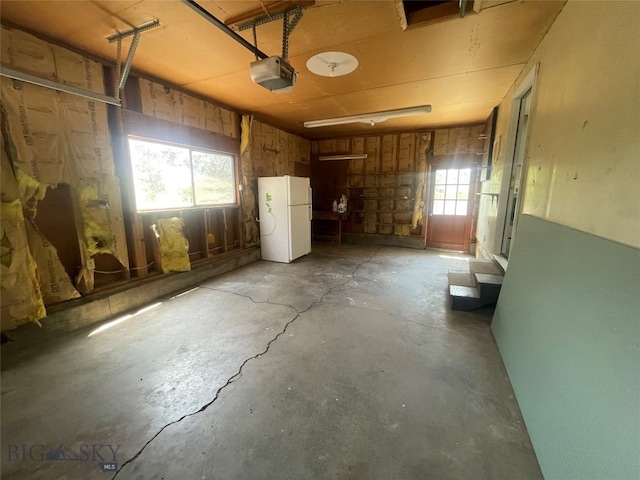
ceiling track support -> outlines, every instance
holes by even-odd
[[[0,75],[9,78],[43,87],[67,93],[86,98],[108,104],[117,106],[121,106],[120,99],[95,92],[54,81],[42,78],[29,74],[0,66]]]
[[[262,59],[268,58],[269,56],[250,43],[231,29],[220,20],[214,16],[194,1],[192,0],[181,0],[182,2],[211,23],[229,36],[241,45]]]
[[[109,43],[117,42],[117,57],[115,81],[114,87],[116,96],[120,99],[122,90],[123,89],[131,69],[132,63],[140,38],[141,33],[159,26],[160,24],[159,20],[155,19],[122,32],[120,32],[107,37]],[[133,39],[123,69],[122,64],[122,40],[133,35]]]
[[[288,59],[289,37],[299,22],[303,14],[303,9],[298,5],[295,7],[276,14],[264,16],[252,21],[241,24],[237,27],[239,31],[243,31],[252,28],[254,33],[254,43],[255,41],[255,30],[257,26],[263,25],[279,19],[283,19],[282,59]]]
[[[120,32],[107,37],[108,42],[111,43],[120,39],[126,38],[130,36],[134,35],[138,32],[142,32],[156,27],[160,25],[159,20],[155,19],[145,23],[132,28],[123,32]]]
[[[290,36],[302,17],[303,13],[302,9],[299,6],[293,9],[283,12],[283,37],[282,58],[286,60],[288,59],[289,40]],[[289,16],[291,14],[293,14],[293,17],[290,21]]]
[[[297,6],[288,10],[275,14],[267,15],[251,21],[238,25],[237,28],[240,31],[246,30],[255,26],[260,26],[282,18],[284,18],[285,14],[296,13],[296,16],[299,13],[300,18],[302,15],[302,9],[298,4]],[[295,23],[297,24],[297,20]]]
[[[123,70],[121,76],[119,76],[118,93],[123,89],[130,71],[131,66],[133,58],[139,42],[140,36],[140,32],[135,32],[129,51],[125,65]],[[121,57],[118,58],[118,65],[122,64],[121,63]]]

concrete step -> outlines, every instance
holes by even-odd
[[[448,271],[448,282],[450,286],[453,285],[459,286],[476,287],[476,280],[474,276],[468,271]]]
[[[468,311],[489,305],[496,304],[502,285],[504,273],[500,265],[490,260],[471,260],[469,263],[469,271],[448,271],[449,292],[451,301],[451,309],[456,310]]]
[[[504,273],[499,265],[494,262],[490,260],[471,260],[469,263],[469,267],[472,274],[479,273],[484,274],[499,275],[503,275]]]
[[[503,256],[499,255],[495,255],[494,258],[494,262],[496,262],[500,267],[503,273],[507,271],[506,270],[508,266],[508,259]]]
[[[478,289],[480,293],[480,297],[488,304],[496,304],[502,285],[504,277],[500,275],[481,273],[475,273],[474,276],[476,280]]]
[[[450,285],[449,290],[452,310],[469,311],[479,308],[484,305],[483,301],[480,297],[480,293],[477,288],[473,287],[456,285]]]

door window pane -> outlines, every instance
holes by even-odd
[[[461,169],[460,172],[458,183],[461,184],[468,184],[470,183],[470,179],[471,169]]]
[[[445,187],[443,186],[436,186],[435,188],[434,195],[434,199],[444,199],[445,197]]]
[[[442,200],[434,200],[433,213],[435,215],[443,215],[444,213],[444,201]]]
[[[458,169],[449,169],[448,172],[447,180],[447,184],[457,184],[458,182]]]
[[[446,199],[456,199],[457,191],[457,186],[455,185],[447,185],[446,188]]]
[[[438,185],[445,184],[446,182],[446,175],[447,171],[445,170],[436,170],[435,182],[437,186]]]
[[[460,201],[456,202],[456,210],[455,214],[460,216],[464,216],[467,215],[467,211],[468,203],[467,201]]]
[[[467,185],[459,185],[458,188],[458,192],[457,199],[464,200],[468,200],[469,192],[469,186]]]
[[[454,200],[446,200],[445,203],[444,214],[447,215],[454,215],[456,210],[456,201]]]

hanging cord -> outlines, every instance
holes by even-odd
[[[274,216],[272,212],[269,212],[270,217],[273,219],[273,228],[270,232],[263,235],[261,236],[268,236],[272,235],[275,231],[277,224],[277,217]],[[263,220],[261,220],[257,217],[255,217],[256,222],[259,223],[263,222]]]
[[[95,272],[93,273],[104,274],[113,274],[125,272],[128,270],[122,269],[121,270],[109,271],[92,270]],[[130,268],[128,271],[135,271],[144,269],[149,267],[155,264],[155,261],[153,261],[148,264],[143,266]],[[82,267],[78,267],[76,268],[80,268]]]

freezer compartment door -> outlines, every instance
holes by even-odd
[[[289,199],[289,205],[299,205],[312,203],[310,201],[310,179],[306,177],[298,177],[286,176],[288,185]]]
[[[290,223],[289,256],[291,261],[296,259],[311,252],[311,238],[310,205],[299,205],[295,206],[291,206],[289,215]]]

